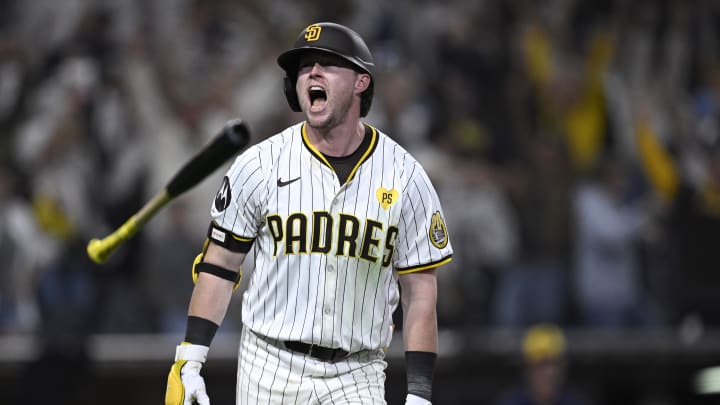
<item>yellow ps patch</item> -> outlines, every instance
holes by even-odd
[[[380,187],[376,192],[376,196],[382,207],[386,210],[392,205],[399,199],[399,192],[394,189],[390,190]]]
[[[307,27],[306,30],[304,37],[307,42],[310,42],[315,41],[319,39],[322,28],[319,24],[314,24]]]
[[[432,215],[429,230],[429,236],[430,240],[434,246],[440,249],[444,248],[447,244],[449,239],[447,233],[446,225],[439,211],[437,211]]]

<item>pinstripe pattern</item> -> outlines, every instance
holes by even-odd
[[[432,268],[450,261],[452,252],[443,223],[435,229],[442,212],[436,192],[420,164],[405,150],[386,135],[372,128],[372,142],[345,184],[341,184],[329,163],[304,137],[303,124],[299,123],[249,148],[237,158],[227,173],[232,199],[228,208],[219,212],[213,204],[211,214],[215,222],[238,238],[253,239],[254,268],[243,301],[243,321],[247,329],[265,337],[280,340],[296,340],[328,347],[341,348],[349,352],[381,351],[390,344],[393,332],[392,315],[400,300],[397,278],[399,274]],[[310,366],[306,357],[298,354],[285,365],[276,363],[285,351],[269,346],[254,353],[242,352],[238,389],[244,395],[272,392],[273,400],[248,401],[238,397],[239,403],[273,403],[286,395],[300,395],[286,403],[315,403],[318,398],[339,394],[333,387],[314,386],[312,393],[306,392],[296,377],[315,370],[296,369]],[[368,384],[375,386],[384,375],[381,371],[370,375],[352,372],[353,386]]]
[[[388,252],[386,237],[391,226],[397,227],[392,266],[399,272],[440,264],[449,259],[453,250],[449,244],[442,249],[435,248],[428,238],[429,221],[433,213],[441,210],[436,193],[424,171],[412,156],[387,136],[376,131],[376,147],[345,185],[340,185],[335,172],[302,141],[302,124],[297,124],[249,149],[236,159],[228,173],[232,195],[231,207],[219,213],[213,205],[212,218],[221,226],[232,231],[237,237],[255,239],[255,268],[244,298],[243,319],[247,326],[262,335],[283,340],[296,340],[353,351],[383,348],[389,344],[392,332],[391,316],[400,299],[395,274],[390,267],[382,267],[382,259]],[[320,245],[331,245],[328,253],[309,253],[312,248],[314,212],[326,212],[333,220],[332,236],[319,235]],[[369,257],[380,258],[374,262],[360,257],[368,219],[380,223],[373,231],[376,241],[367,251]],[[379,189],[398,191],[397,200],[383,208],[376,194]],[[357,237],[339,242],[339,224],[344,218],[349,225],[345,229],[345,235],[357,233]],[[300,177],[298,181],[278,188],[278,180],[288,181]],[[296,239],[287,241],[291,232]],[[268,219],[275,218],[271,227]],[[273,239],[281,234],[281,240]]]
[[[334,363],[326,363],[304,355],[300,355],[284,349],[275,344],[267,342],[245,328],[241,338],[237,377],[238,381],[236,396],[238,405],[273,404],[313,404],[376,405],[385,404],[384,398],[385,370],[387,364],[381,351],[375,352],[366,351],[355,354],[344,360]]]

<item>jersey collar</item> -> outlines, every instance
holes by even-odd
[[[363,123],[363,126],[371,131],[371,139],[366,149],[348,176],[347,181],[348,183],[354,176],[354,175],[360,166],[366,161],[376,148],[378,140],[378,134],[376,129],[369,124]],[[303,122],[301,129],[302,139],[303,143],[310,153],[313,156],[326,166],[335,172],[332,166],[328,161],[326,157],[311,143],[307,136],[305,122]]]

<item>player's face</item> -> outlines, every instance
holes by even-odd
[[[344,122],[353,108],[359,116],[360,95],[369,83],[369,75],[356,72],[351,63],[338,56],[319,52],[306,54],[300,59],[296,89],[301,107],[305,114],[309,125],[313,127],[329,129]]]

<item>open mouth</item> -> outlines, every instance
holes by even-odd
[[[311,107],[321,107],[327,100],[327,95],[325,89],[319,86],[311,86],[308,91],[308,95],[310,100]]]

